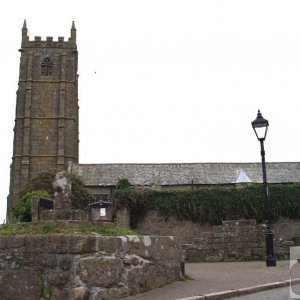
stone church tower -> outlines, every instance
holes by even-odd
[[[13,158],[11,167],[10,190],[7,207],[8,211],[17,202],[19,194],[29,180],[40,173],[51,169],[62,170],[66,169],[69,161],[78,163],[78,77],[77,73],[78,63],[78,55],[76,41],[76,29],[73,21],[71,29],[71,36],[66,42],[63,37],[58,37],[58,41],[54,41],[52,37],[48,37],[44,40],[37,36],[32,42],[29,38],[25,20],[22,30],[22,37],[19,79],[16,104],[16,113],[14,133]]]

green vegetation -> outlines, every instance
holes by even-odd
[[[3,225],[0,229],[0,235],[16,235],[39,234],[90,234],[95,233],[103,235],[115,236],[124,235],[139,235],[136,231],[125,228],[120,228],[116,227],[112,224],[94,225],[88,223],[74,224],[52,221],[48,222],[40,223],[23,223],[8,225]]]
[[[12,208],[10,213],[12,217],[18,221],[23,222],[31,222],[31,208],[32,198],[38,196],[49,198],[53,198],[54,193],[53,184],[57,171],[52,170],[45,172],[41,173],[30,181],[22,192],[21,195],[21,200]],[[71,199],[72,209],[81,209],[85,210],[90,202],[93,200],[92,196],[85,187],[83,183],[79,178],[74,175],[71,175],[72,190]]]
[[[36,190],[38,191],[34,191],[26,193],[16,205],[16,206],[12,208],[11,213],[12,217],[21,222],[30,222],[31,220],[31,209],[32,199],[39,196],[44,197],[49,197],[49,195],[47,191],[43,190]]]
[[[196,190],[186,190],[158,191],[145,188],[126,186],[121,185],[121,187],[116,189],[113,197],[115,207],[121,208],[125,207],[130,210],[131,224],[134,227],[137,222],[143,218],[148,211],[152,210],[156,210],[167,220],[169,216],[174,215],[183,220],[190,220],[194,222],[209,223],[215,225],[219,225],[223,220],[234,219],[254,219],[259,223],[263,221],[264,199],[263,187],[259,184],[249,184],[247,185],[238,187],[234,186],[226,187],[222,186],[206,187]],[[300,183],[293,184],[281,184],[269,186],[270,203],[270,217],[272,221],[276,221],[281,217],[296,219],[300,219]]]
[[[121,180],[120,178],[116,186],[116,190],[114,192],[112,201],[114,206],[116,210],[121,209],[128,208],[126,209],[132,210],[133,209],[135,204],[138,204],[135,202],[140,200],[135,196],[138,196],[134,194],[136,194],[137,188],[134,188],[126,178],[122,178]]]
[[[126,178],[122,178],[118,180],[116,187],[117,190],[130,188],[131,186],[131,185],[128,179]]]
[[[41,173],[31,180],[26,186],[23,192],[22,191],[22,196],[30,192],[40,190],[44,190],[48,192],[50,198],[53,198],[54,191],[53,186],[53,182],[57,173],[57,170],[52,170]],[[71,200],[72,208],[77,209],[86,209],[89,203],[93,201],[92,196],[85,187],[81,179],[71,173],[72,192],[71,196]]]
[[[182,275],[181,275],[179,279],[179,281],[183,281],[194,280],[190,275],[186,274]]]
[[[53,183],[57,170],[51,170],[49,171],[41,173],[30,181],[22,192],[20,201],[11,209],[10,213],[11,217],[21,222],[31,222],[31,208],[32,198],[38,196],[49,198],[53,198],[54,191],[53,187]],[[72,209],[86,209],[89,203],[93,200],[92,196],[85,187],[83,183],[79,178],[74,175],[71,175],[72,189],[71,199]]]

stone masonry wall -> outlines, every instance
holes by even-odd
[[[148,232],[152,234],[159,235],[170,235],[175,236],[183,243],[192,243],[197,236],[202,232],[212,231],[212,226],[208,224],[195,223],[191,221],[185,220],[179,220],[174,216],[170,216],[167,220],[156,211],[149,211],[143,220],[138,223],[136,229],[137,229],[143,232]]]
[[[265,257],[266,248],[265,239],[265,224],[256,224],[256,220],[232,220],[230,221],[223,221],[222,225],[218,226],[213,226],[213,230],[209,232],[203,232],[196,237],[193,244],[187,244],[183,245],[186,253],[186,257],[188,261],[226,261],[245,260],[260,259]],[[289,254],[289,247],[293,246],[293,242],[282,237],[274,235],[274,248],[275,256],[282,258],[287,258]]]
[[[124,210],[117,210],[116,213],[116,226],[126,228],[130,228],[130,216],[129,212],[127,208],[122,209]]]
[[[142,231],[160,235],[172,235],[177,236],[178,240],[183,244],[186,251],[186,258],[190,261],[226,261],[246,259],[253,259],[265,256],[265,228],[264,224],[256,224],[255,220],[242,220],[224,221],[222,225],[218,226],[212,226],[208,224],[202,224],[184,220],[179,220],[173,215],[166,220],[157,212],[153,211],[148,213],[142,221],[137,224],[137,228]],[[282,257],[287,257],[289,253],[289,246],[300,246],[300,235],[299,231],[300,225],[300,220],[282,219],[271,225],[274,232],[274,247],[275,255]]]
[[[1,300],[26,300],[45,299],[58,300],[65,299],[76,300],[91,299],[95,300],[106,299],[116,299],[159,287],[179,279],[180,273],[180,266],[181,248],[178,242],[172,237],[127,236],[119,237],[109,237],[97,235],[62,235],[51,235],[11,236],[0,236],[0,290]]]

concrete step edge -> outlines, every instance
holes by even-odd
[[[270,283],[259,285],[248,287],[247,288],[235,289],[224,291],[213,293],[203,295],[195,296],[185,298],[175,299],[178,300],[216,300],[230,298],[258,292],[271,289],[278,288],[290,285],[291,281],[292,280],[284,280],[286,281],[282,281]],[[300,278],[292,279],[293,283],[298,283],[300,282]]]

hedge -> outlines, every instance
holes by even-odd
[[[142,219],[149,210],[156,210],[167,220],[170,215],[176,216],[182,220],[190,220],[194,222],[209,223],[215,225],[221,224],[223,220],[234,219],[254,219],[259,223],[264,222],[264,193],[263,186],[259,184],[248,184],[244,186],[221,186],[205,187],[195,190],[175,190],[169,191],[165,190],[159,191],[146,188],[142,188],[127,186],[116,189],[113,195],[113,202],[116,208],[121,208],[126,207],[130,210],[132,227]],[[270,220],[275,221],[282,217],[294,219],[300,218],[300,183],[293,184],[275,184],[269,185],[269,194]]]

